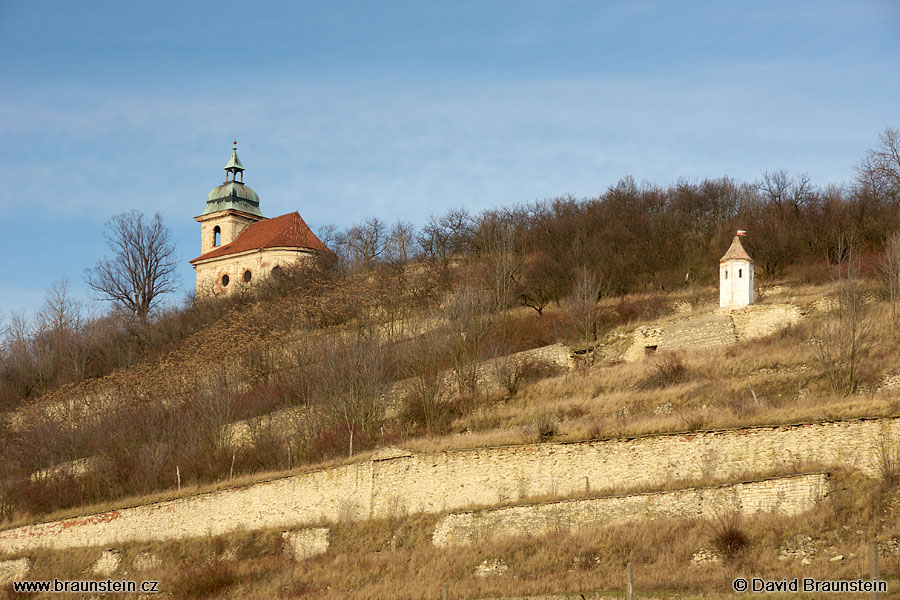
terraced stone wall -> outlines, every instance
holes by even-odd
[[[550,533],[611,525],[634,520],[651,520],[661,518],[711,518],[734,511],[747,516],[762,512],[776,512],[783,515],[796,515],[812,509],[829,491],[828,476],[823,472],[719,486],[554,502],[450,514],[439,521],[432,536],[435,546],[467,545],[495,539],[527,535],[544,535]]]
[[[843,466],[877,477],[879,470],[879,450],[882,438],[891,446],[900,441],[900,417],[623,438],[576,443],[540,444],[459,450],[417,455],[400,450],[384,451],[365,461],[189,497],[53,522],[0,531],[0,552],[16,555],[38,547],[62,548],[78,546],[112,545],[120,541],[155,540],[213,536],[240,529],[306,526],[351,519],[356,520],[418,512],[434,513],[504,505],[538,496],[566,498],[604,490],[659,486],[683,479],[732,479],[777,468],[789,470],[814,463],[824,468]]]
[[[798,307],[790,304],[769,304],[765,305],[753,305],[728,311],[718,311],[714,313],[675,320],[650,326],[639,327],[634,331],[632,344],[626,352],[623,358],[629,361],[642,360],[650,351],[694,351],[731,345],[737,342],[767,336],[798,322],[802,317],[802,313]]]

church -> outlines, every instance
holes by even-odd
[[[226,180],[208,193],[204,213],[194,218],[201,224],[201,255],[189,261],[196,272],[196,296],[223,295],[242,291],[264,278],[278,273],[280,269],[331,251],[314,235],[297,211],[272,218],[265,218],[260,211],[260,201],[256,192],[243,182],[244,168],[236,153],[236,140],[231,156],[225,166]]]

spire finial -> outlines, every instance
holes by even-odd
[[[233,138],[233,148],[231,157],[225,167],[226,175],[226,183],[228,180],[229,173],[231,176],[231,180],[235,182],[237,173],[241,173],[241,182],[243,182],[243,173],[244,169],[237,155],[236,150],[237,143],[236,138]]]

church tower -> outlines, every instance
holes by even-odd
[[[264,219],[259,207],[259,197],[253,189],[243,183],[243,171],[245,170],[236,153],[237,142],[235,140],[232,154],[225,167],[226,181],[209,192],[207,196],[205,209],[201,215],[194,218],[201,224],[201,255],[232,242],[240,233],[250,225]]]
[[[196,273],[196,296],[229,294],[246,290],[265,278],[279,274],[282,270],[306,261],[333,254],[315,235],[297,212],[289,213],[270,219],[263,216],[259,208],[259,199],[255,191],[243,182],[244,168],[237,155],[235,141],[231,157],[225,167],[226,181],[209,192],[204,212],[195,218],[201,225],[201,255],[189,261]]]
[[[753,303],[754,297],[754,270],[753,261],[741,244],[740,237],[745,234],[740,229],[725,254],[720,260],[720,307],[730,309],[743,307]]]

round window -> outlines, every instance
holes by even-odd
[[[244,282],[250,282],[252,278],[252,274],[250,270],[246,270],[243,275],[243,278]]]
[[[228,275],[226,273],[224,276],[223,274],[221,281],[223,286],[227,286],[229,283],[230,279]]]

